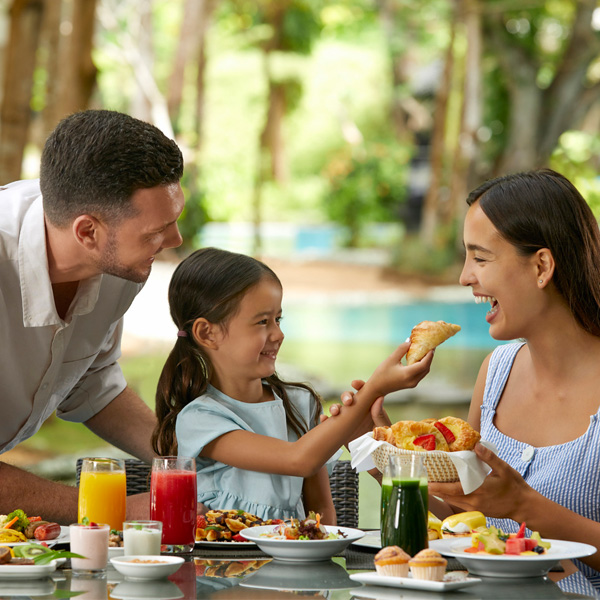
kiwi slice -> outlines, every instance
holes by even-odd
[[[38,556],[45,553],[49,552],[49,549],[39,544],[32,543],[21,546],[16,546],[12,549],[16,557],[20,557],[24,558],[33,559]]]

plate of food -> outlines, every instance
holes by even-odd
[[[51,575],[56,569],[59,564],[65,560],[54,560],[47,564],[40,565],[32,564],[0,564],[0,579],[23,579],[28,580],[45,578]]]
[[[590,545],[568,541],[552,539],[539,540],[548,545],[540,552],[525,550],[519,554],[495,554],[481,550],[474,550],[473,542],[471,537],[447,538],[430,541],[429,546],[444,556],[456,558],[473,575],[504,578],[542,577],[554,566],[562,560],[580,558],[594,554],[598,550]]]
[[[43,542],[50,546],[68,541],[68,527],[62,527],[56,523],[47,521],[39,516],[28,517],[22,509],[17,509],[7,515],[0,515],[0,546],[13,546],[31,543],[39,543]]]
[[[279,560],[297,562],[305,562],[327,560],[333,556],[340,553],[350,544],[364,536],[364,532],[358,529],[335,526],[327,526],[320,523],[320,516],[310,512],[308,517],[302,520],[294,519],[275,525],[271,525],[248,528],[241,531],[241,535],[256,543],[261,550]]]
[[[232,509],[211,509],[204,515],[197,517],[196,539],[195,546],[213,547],[216,545],[226,547],[240,547],[239,544],[252,547],[255,543],[247,539],[240,534],[243,529],[282,523],[279,519],[264,520],[255,515],[242,510]]]
[[[420,590],[438,592],[444,592],[461,589],[481,582],[481,579],[467,576],[463,573],[457,572],[446,573],[441,581],[433,581],[414,578],[410,574],[406,577],[401,577],[382,575],[372,571],[368,572],[351,574],[350,579],[364,584],[369,585]]]

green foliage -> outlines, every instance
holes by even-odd
[[[589,204],[596,217],[600,219],[600,178],[598,174],[600,166],[600,135],[577,131],[567,131],[559,138],[559,144],[551,158],[551,166],[571,180]]]
[[[289,8],[285,13],[282,28],[282,50],[293,52],[306,55],[310,54],[314,42],[320,34],[321,26],[319,15],[316,11],[315,1],[311,2],[307,0],[293,0]]]
[[[408,275],[429,276],[439,276],[445,273],[448,281],[457,282],[462,258],[458,254],[452,241],[452,234],[445,236],[440,236],[438,243],[434,247],[424,246],[418,237],[407,236],[397,247],[393,262],[394,266],[400,271]]]
[[[205,206],[205,195],[203,190],[199,186],[195,172],[197,171],[191,167],[185,170],[181,183],[186,200],[183,212],[178,222],[178,226],[183,239],[181,250],[192,250],[198,247],[197,242],[198,236],[204,224],[207,222],[208,218]]]
[[[346,226],[351,234],[347,242],[348,246],[357,246],[361,228],[368,222],[385,222],[398,220],[399,208],[405,200],[407,175],[410,152],[408,147],[393,143],[370,143],[363,148],[355,149],[347,147],[330,162],[326,169],[326,174],[330,182],[330,188],[325,201],[326,211],[331,219]]]

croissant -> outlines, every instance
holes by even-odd
[[[440,419],[425,419],[421,421],[399,421],[389,427],[374,427],[373,436],[375,440],[385,441],[401,449],[416,451],[425,451],[438,450],[455,452],[456,451],[472,450],[480,438],[479,432],[472,428],[470,424],[460,418],[448,416]]]
[[[442,321],[424,321],[414,326],[411,332],[410,339],[410,346],[406,355],[407,364],[411,365],[420,360],[429,352],[458,332],[461,328],[460,326]]]

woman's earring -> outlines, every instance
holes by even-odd
[[[543,282],[543,280],[540,279],[539,282],[541,285]]]

